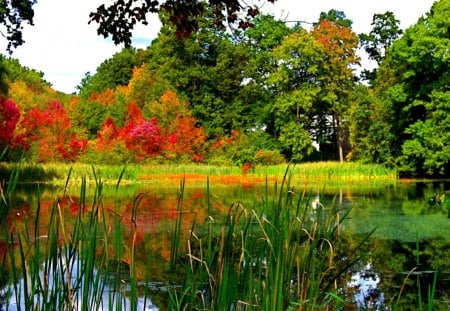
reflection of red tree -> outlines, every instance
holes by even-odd
[[[19,209],[11,209],[6,219],[6,222],[8,226],[9,232],[14,233],[16,233],[22,231],[25,227],[25,223],[30,217],[30,207],[28,203],[24,203],[24,205]]]
[[[0,258],[5,258],[7,254],[8,248],[7,250],[8,244],[9,243],[0,240]]]
[[[205,194],[204,193],[204,192],[198,189],[195,189],[192,193],[191,195],[194,200],[199,200],[203,198]]]
[[[135,226],[138,231],[150,232],[157,231],[162,222],[172,221],[177,217],[176,202],[175,196],[167,195],[164,196],[160,195],[147,193],[145,194],[141,194],[140,200],[135,203],[127,203],[123,217],[123,223],[128,226]],[[136,209],[135,214],[133,220],[133,210]]]
[[[58,202],[61,207],[64,211],[67,211],[70,215],[75,216],[79,214],[81,206],[80,203],[79,198],[77,197],[67,195],[60,198],[59,198]]]

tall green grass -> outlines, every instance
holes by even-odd
[[[49,211],[49,220],[43,231],[40,218],[42,212],[40,202],[36,208],[36,217],[33,224],[25,221],[20,229],[9,215],[2,214],[1,231],[3,240],[8,242],[9,278],[11,285],[9,302],[15,301],[17,310],[96,310],[103,308],[121,310],[126,301],[130,301],[131,308],[136,311],[137,289],[132,267],[130,279],[131,286],[124,291],[120,258],[125,248],[123,236],[120,230],[119,217],[115,213],[114,235],[110,237],[106,219],[111,217],[111,211],[106,211],[102,203],[102,179],[96,178],[96,190],[89,202],[86,196],[87,179],[83,178],[80,195],[80,207],[74,223],[66,222],[60,199],[56,198]],[[14,191],[4,191],[2,203],[2,212],[4,207],[10,210],[14,208]],[[65,195],[72,171],[69,171],[66,183],[62,190]],[[8,183],[8,189],[14,189],[17,180]],[[133,259],[133,244],[130,251]],[[98,175],[93,171],[93,177]]]
[[[250,207],[238,202],[231,205],[224,220],[212,217],[211,198],[207,182],[208,216],[200,226],[193,224],[188,241],[180,240],[184,183],[182,179],[178,204],[178,217],[172,231],[170,271],[179,273],[183,282],[169,287],[169,310],[328,310],[343,309],[347,299],[341,291],[339,280],[361,257],[362,246],[368,237],[364,238],[349,253],[341,254],[341,229],[348,212],[333,205],[312,204],[311,196],[293,186],[293,180],[298,177],[299,172],[296,166],[285,171],[280,182],[275,182],[273,195],[267,178],[265,191]],[[25,227],[11,230],[9,217],[14,209],[15,188],[19,182],[19,171],[13,171],[6,188],[1,192],[0,237],[10,245],[7,258],[10,264],[9,279],[11,285],[9,293],[10,301],[15,300],[26,310],[96,310],[101,309],[122,310],[129,300],[129,309],[137,311],[138,281],[134,258],[136,249],[136,217],[139,212],[141,194],[136,197],[132,206],[131,244],[126,242],[119,207],[115,210],[107,210],[104,205],[103,181],[106,175],[90,167],[89,177],[77,173],[75,167],[66,172],[67,177],[61,188],[63,196],[74,178],[80,181],[80,207],[74,222],[67,222],[59,197],[55,199],[50,208],[48,223],[42,228],[42,208],[38,199],[34,223],[25,222]],[[127,169],[116,170],[116,192],[127,177]],[[129,274],[124,283],[124,254],[131,259],[126,265]],[[93,195],[87,195],[90,182],[94,183]],[[433,298],[434,289],[430,289],[429,297]]]
[[[346,260],[338,260],[341,229],[342,221],[346,218],[346,213],[335,208],[318,205],[313,208],[310,200],[305,193],[298,192],[290,186],[291,171],[277,186],[274,197],[266,196],[256,208],[249,209],[238,203],[231,205],[226,222],[220,229],[219,233],[213,233],[210,225],[216,221],[209,217],[205,222],[203,230],[192,233],[188,243],[188,257],[184,265],[186,276],[182,289],[171,290],[171,310],[286,310],[290,309],[303,310],[318,310],[342,308],[345,301],[341,296],[336,281],[361,257],[348,255]],[[356,255],[365,239],[351,252]]]
[[[164,181],[169,175],[180,179],[182,175],[217,176],[239,176],[243,174],[241,168],[237,166],[225,166],[197,165],[148,165],[128,164],[124,172],[122,165],[95,165],[95,176],[91,165],[79,163],[71,164],[60,163],[32,164],[23,163],[19,165],[1,163],[0,168],[0,179],[8,179],[13,170],[20,176],[21,182],[47,182],[61,185],[65,183],[67,175],[70,169],[72,175],[70,182],[74,184],[79,184],[83,178],[91,185],[96,183],[97,178],[101,178],[103,183],[115,184],[120,177],[122,183],[144,181]],[[356,163],[352,162],[313,162],[300,164],[291,168],[292,176],[292,183],[305,183],[330,181],[335,182],[359,181],[396,180],[396,172],[381,165]],[[278,178],[283,176],[286,166],[281,164],[272,166],[256,166],[246,175],[250,177],[257,177],[261,178],[270,177]]]

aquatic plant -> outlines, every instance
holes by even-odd
[[[119,215],[105,209],[102,203],[102,182],[93,171],[96,181],[95,193],[89,201],[86,195],[87,182],[84,177],[81,182],[79,205],[78,213],[73,223],[65,221],[64,200],[72,171],[69,171],[67,180],[62,190],[62,196],[55,199],[51,206],[42,206],[39,199],[33,222],[16,219],[21,213],[14,205],[14,190],[17,180],[12,177],[3,196],[2,205],[2,220],[0,224],[2,240],[8,245],[3,263],[9,267],[8,279],[11,285],[7,289],[8,294],[7,305],[13,305],[16,309],[33,310],[97,310],[101,308],[120,310],[128,304],[133,310],[137,310],[137,288],[132,259],[130,265],[129,287],[123,285],[123,263],[120,258],[128,251],[133,259],[134,243],[129,248],[124,245],[124,237],[120,230]],[[117,225],[112,229],[114,233],[110,236],[109,217]],[[40,219],[44,215],[50,215],[45,219]],[[118,187],[122,178],[118,178]],[[49,211],[43,211],[44,207]]]
[[[272,181],[266,176],[264,190],[251,204],[233,203],[225,216],[214,214],[208,176],[206,187],[207,214],[202,223],[192,223],[188,240],[180,233],[185,229],[183,208],[185,179],[181,180],[171,237],[170,255],[167,259],[167,276],[173,273],[182,278],[182,283],[167,282],[170,310],[332,310],[342,308],[349,301],[340,282],[348,271],[362,257],[361,250],[371,233],[364,237],[349,251],[343,252],[341,246],[342,225],[350,211],[332,203],[326,206],[313,200],[310,194],[292,185],[298,171],[289,167],[279,182]],[[95,186],[93,191],[88,191],[90,183],[86,176],[81,176],[79,197],[75,200],[68,192],[75,170],[70,168],[59,194],[50,205],[38,199],[27,214],[16,206],[15,189],[20,179],[19,170],[14,170],[2,193],[0,204],[0,242],[7,246],[2,264],[8,267],[6,303],[25,310],[66,310],[71,309],[94,310],[102,309],[119,310],[123,309],[138,310],[151,299],[146,290],[141,293],[142,280],[150,281],[149,271],[143,273],[135,260],[139,226],[137,219],[146,194],[139,193],[130,205],[129,226],[124,227],[124,210],[122,206],[106,206],[103,175],[91,166],[90,177]],[[119,191],[127,175],[126,167],[116,171],[117,179],[114,191]],[[77,201],[73,220],[67,220],[67,205]],[[430,287],[426,301],[434,300],[435,287]],[[35,215],[25,221],[31,212]],[[396,302],[401,301],[401,291]]]
[[[342,306],[344,301],[336,282],[360,257],[356,254],[365,239],[362,240],[345,260],[340,259],[339,246],[342,223],[346,216],[346,212],[332,207],[326,207],[320,204],[313,205],[307,194],[298,191],[290,185],[291,172],[287,171],[281,184],[276,184],[275,196],[271,197],[267,194],[255,208],[247,208],[239,203],[232,204],[224,224],[220,227],[219,234],[214,234],[212,228],[215,218],[207,217],[202,230],[192,232],[188,244],[188,255],[183,265],[186,275],[183,288],[171,290],[171,309],[182,310],[202,309],[221,310],[248,309],[278,310],[297,309],[295,310],[332,309]]]

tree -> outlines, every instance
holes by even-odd
[[[126,90],[126,95],[129,101],[134,101],[138,106],[142,108],[156,100],[157,100],[167,91],[176,89],[175,88],[172,83],[166,78],[156,69],[151,69],[149,64],[144,64],[139,67],[134,67],[132,77],[127,86]],[[147,61],[152,62],[151,58]]]
[[[73,161],[84,151],[87,144],[87,139],[78,137],[77,133],[71,128],[70,118],[65,109],[58,101],[48,103],[46,110],[41,110],[37,108],[31,109],[24,117],[21,122],[24,132],[20,134],[20,138],[31,147],[32,157],[39,162],[46,162],[54,160]]]
[[[110,58],[102,62],[96,69],[95,74],[87,73],[81,83],[77,88],[79,89],[79,96],[83,99],[87,99],[93,92],[100,93],[108,89],[113,90],[118,86],[126,86],[132,77],[133,69],[142,65],[146,57],[146,52],[142,50],[136,50],[132,48],[124,48],[121,52],[116,53]]]
[[[9,97],[17,103],[20,103],[21,107],[26,109],[30,106],[42,102],[35,97],[42,96],[48,98],[44,101],[44,105],[50,99],[46,96],[50,93],[53,100],[60,95],[55,95],[54,91],[50,90],[50,83],[49,83],[43,79],[44,73],[21,65],[18,60],[10,57],[8,58],[0,55],[0,96]]]
[[[402,156],[400,157],[401,169],[403,171],[418,175],[438,175],[442,176],[450,171],[450,92],[433,91],[430,97],[430,101],[425,103],[426,115],[425,120],[420,120],[412,124],[405,130],[405,134],[411,135],[411,138],[406,140],[402,146]]]
[[[384,58],[387,50],[397,38],[398,39],[403,32],[399,25],[400,21],[396,19],[394,13],[388,11],[383,14],[374,14],[371,25],[373,26],[369,34],[365,34],[363,33],[359,35],[360,45],[368,53],[369,59],[376,61],[378,66]],[[373,81],[376,76],[376,68],[371,71],[365,69],[362,73],[363,79]]]
[[[233,129],[252,128],[255,122],[251,112],[252,106],[251,99],[246,96],[245,88],[246,68],[249,59],[248,50],[238,42],[231,40],[229,34],[225,31],[216,29],[213,24],[213,14],[207,10],[199,23],[200,29],[187,38],[181,39],[175,35],[175,29],[169,24],[162,28],[158,37],[148,49],[149,57],[141,76],[152,77],[156,83],[169,85],[171,90],[176,90],[180,98],[188,102],[192,115],[204,129],[210,138],[217,138],[223,135],[228,135]],[[154,90],[164,90],[154,84],[148,89],[148,83],[138,88],[142,94],[147,93],[155,95]],[[150,103],[156,98],[149,98]]]
[[[309,141],[304,139],[305,135],[301,134],[300,128],[308,132],[311,139],[319,143],[321,152],[325,150],[330,141],[334,144],[333,150],[338,151],[337,156],[343,162],[343,150],[349,101],[348,97],[353,87],[355,78],[351,67],[359,62],[356,51],[358,41],[356,35],[350,29],[335,22],[324,19],[315,24],[311,32],[301,29],[285,37],[280,46],[275,49],[273,54],[278,65],[277,69],[272,73],[269,79],[276,91],[276,97],[274,105],[274,112],[277,118],[276,125],[279,139],[290,142],[289,144],[283,143],[285,147],[290,146],[286,152],[297,160],[311,152],[312,148],[299,146]],[[344,26],[350,23],[343,14],[338,15]],[[287,135],[290,130],[296,136]]]
[[[127,136],[125,139],[126,147],[134,153],[136,160],[141,161],[150,156],[154,156],[158,154],[162,151],[162,139],[161,130],[158,125],[156,119],[149,120],[144,120],[139,123],[135,123],[131,120],[128,126],[129,126],[129,131],[127,131]]]
[[[0,26],[3,26],[0,29],[0,34],[7,39],[8,43],[7,48],[8,52],[12,53],[12,49],[17,47],[23,44],[24,42],[22,34],[23,23],[27,23],[33,26],[33,19],[34,15],[33,6],[36,2],[36,0],[24,0],[20,1],[10,0],[5,0],[0,2]]]
[[[440,0],[433,5],[428,15],[406,30],[404,35],[400,39],[396,40],[388,51],[378,70],[375,89],[378,95],[390,109],[390,114],[386,122],[392,123],[391,134],[395,139],[391,146],[391,155],[400,166],[404,174],[419,175],[436,175],[449,172],[450,159],[446,157],[447,147],[446,136],[447,130],[448,96],[450,81],[450,70],[449,53],[450,45],[449,28],[450,0]]]
[[[164,142],[163,147],[163,155],[170,160],[182,160],[182,158],[187,156],[196,161],[198,161],[202,158],[206,142],[206,135],[201,127],[197,126],[197,120],[191,116],[187,103],[180,101],[176,94],[171,91],[166,91],[160,98],[145,106],[144,114],[149,118],[158,120],[158,124],[161,129],[161,133]]]
[[[254,19],[254,26],[246,30],[243,34],[242,43],[248,50],[249,54],[248,63],[245,69],[245,82],[242,92],[251,104],[252,118],[255,122],[252,129],[261,129],[273,136],[275,135],[275,120],[272,111],[272,104],[275,100],[276,94],[268,82],[268,78],[271,72],[275,71],[278,65],[273,53],[274,49],[281,44],[284,37],[297,30],[288,28],[284,22],[280,20],[275,20],[273,16],[265,15],[260,15]]]
[[[274,49],[273,54],[275,59],[279,65],[273,73],[269,76],[269,81],[277,94],[272,110],[276,117],[275,124],[276,134],[284,148],[284,152],[288,157],[299,161],[312,152],[312,135],[314,119],[313,106],[316,101],[320,86],[317,82],[321,63],[325,55],[323,48],[305,29],[299,29],[298,31],[288,35],[284,38],[280,46]]]
[[[16,126],[19,120],[20,116],[20,110],[12,100],[7,100],[1,97],[0,98],[0,153],[4,147],[10,147],[14,145],[14,139]]]
[[[132,30],[137,23],[148,24],[147,16],[152,13],[163,12],[168,15],[168,20],[175,25],[179,36],[186,36],[199,29],[197,18],[203,14],[206,6],[210,7],[214,14],[216,27],[224,27],[224,23],[233,24],[244,29],[252,26],[251,19],[260,13],[256,6],[251,6],[240,0],[211,0],[206,4],[200,0],[169,0],[163,1],[153,0],[117,0],[108,6],[102,5],[98,7],[96,11],[89,14],[89,23],[93,22],[98,23],[98,34],[107,37],[111,34],[113,41],[117,44],[124,43],[127,48],[131,43]],[[10,53],[15,48],[24,43],[22,35],[23,23],[33,24],[34,11],[33,6],[38,0],[5,0],[0,3],[0,25],[4,30],[0,29],[0,34],[8,40],[7,48]],[[277,0],[261,0],[273,3]]]
[[[365,163],[380,163],[391,167],[395,164],[391,152],[392,146],[395,141],[395,138],[392,133],[393,124],[391,107],[389,103],[378,98],[372,89],[362,84],[357,84],[350,96],[349,125],[350,141],[352,148],[351,152],[346,157],[351,160],[358,160]]]
[[[197,31],[200,27],[198,19],[204,14],[207,8],[215,15],[214,24],[219,28],[224,28],[226,23],[230,25],[236,25],[242,29],[246,29],[252,25],[251,19],[259,14],[257,7],[248,5],[246,2],[238,0],[210,0],[206,2],[199,0],[192,0],[188,1],[180,0],[153,1],[147,0],[131,0],[129,1],[117,0],[107,8],[105,5],[98,6],[97,11],[90,14],[90,22],[94,22],[98,23],[98,34],[106,37],[111,36],[113,41],[117,44],[123,43],[128,47],[131,43],[132,31],[137,23],[148,24],[147,19],[148,14],[161,12],[167,15],[167,21],[173,24],[176,29],[176,33],[178,37],[185,37]],[[272,3],[276,0],[266,0]]]
[[[341,27],[346,28],[351,28],[351,27],[353,23],[350,19],[348,19],[343,11],[339,11],[334,9],[332,9],[327,12],[321,12],[320,14],[318,23],[315,23],[314,26],[315,28],[320,22],[325,21],[327,21],[332,22]]]
[[[331,21],[324,19],[313,27],[311,34],[318,43],[322,45],[324,52],[324,58],[319,69],[320,73],[318,80],[320,86],[322,90],[320,96],[324,109],[322,110],[332,118],[332,125],[338,157],[341,162],[344,160],[344,144],[346,128],[346,116],[349,106],[349,96],[354,85],[355,77],[353,73],[353,66],[359,63],[359,59],[356,54],[356,50],[358,46],[358,39],[356,34],[347,25],[351,24],[345,19],[345,15],[342,12],[337,22]],[[343,23],[338,21],[347,21]],[[323,121],[327,118],[321,118]],[[318,114],[320,117],[320,110]]]
[[[8,92],[8,85],[6,81],[7,76],[6,73],[6,66],[3,55],[0,54],[0,98],[2,97],[6,97]]]

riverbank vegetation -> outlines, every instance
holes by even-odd
[[[323,12],[309,30],[298,24],[291,27],[271,16],[259,15],[253,20],[255,26],[240,30],[232,36],[225,30],[215,30],[213,16],[207,6],[198,20],[199,30],[183,40],[177,37],[173,25],[165,20],[157,38],[145,50],[125,49],[100,64],[94,74],[88,73],[80,83],[78,93],[69,95],[56,92],[42,78],[44,74],[22,66],[14,59],[1,57],[0,72],[3,87],[0,105],[0,149],[7,148],[3,158],[11,162],[24,158],[31,163],[62,162],[96,164],[178,164],[199,163],[211,165],[235,165],[243,167],[314,161],[354,161],[379,164],[396,170],[400,175],[433,177],[448,176],[450,159],[448,149],[448,70],[448,40],[446,22],[450,8],[449,0],[440,0],[435,3],[429,13],[403,32],[393,13],[374,14],[371,33],[358,35],[352,31],[352,22],[340,11]],[[356,52],[359,47],[366,50],[370,58],[378,63],[377,69],[357,76],[355,71],[360,61]]]
[[[90,183],[95,183],[97,179],[109,184],[114,183],[120,178],[123,183],[146,183],[150,182],[161,183],[176,183],[183,178],[192,183],[204,184],[208,178],[220,184],[254,182],[263,184],[266,180],[273,181],[279,180],[284,173],[286,165],[261,166],[263,165],[246,167],[206,165],[207,164],[152,165],[132,164],[123,166],[111,165],[93,165],[79,163],[75,164],[61,163],[29,164],[21,162],[17,164],[13,163],[0,163],[0,176],[1,180],[7,180],[12,173],[17,172],[20,183],[33,183],[64,184],[69,171],[71,175],[71,182],[79,182],[84,178]],[[291,169],[292,181],[298,184],[321,182],[337,182],[382,181],[391,182],[397,180],[397,175],[395,169],[389,169],[382,165],[365,164],[352,162],[341,163],[337,162],[315,162],[293,165]]]
[[[304,309],[340,305],[344,303],[333,283],[352,263],[357,257],[340,262],[336,261],[338,254],[339,225],[344,219],[338,216],[339,212],[321,207],[312,219],[308,199],[292,192],[285,178],[273,196],[268,196],[256,209],[249,209],[238,203],[231,206],[228,217],[211,214],[205,218],[204,224],[193,231],[190,236],[181,231],[183,196],[183,181],[181,182],[176,221],[172,231],[170,254],[167,258],[166,273],[169,298],[168,310],[180,310],[202,308],[213,309],[217,307],[230,309],[234,306],[250,306],[266,308],[284,309],[290,307]],[[1,211],[6,213],[1,219],[2,245],[10,245],[2,249],[4,260],[3,265],[9,266],[6,279],[10,284],[5,305],[16,304],[26,309],[50,310],[56,308],[60,309],[85,308],[96,310],[100,308],[138,310],[138,295],[142,295],[142,284],[151,280],[152,261],[137,266],[134,260],[135,253],[143,253],[136,249],[138,228],[136,218],[142,197],[138,196],[134,201],[130,215],[124,217],[122,205],[114,206],[112,211],[106,204],[100,179],[96,180],[96,191],[88,197],[85,180],[82,181],[79,199],[66,200],[67,193],[62,192],[53,204],[30,206],[36,213],[36,218],[25,219],[27,213],[16,208],[14,187],[15,179],[13,174],[11,182],[5,190]],[[170,285],[171,273],[178,274],[177,283]],[[70,184],[70,173],[65,186]],[[67,218],[69,212],[76,217]],[[130,227],[123,222],[130,221]],[[116,183],[119,188],[121,180]]]
[[[116,180],[115,192],[106,191],[101,178],[95,179],[94,192],[83,177],[79,186],[72,184],[72,170],[54,198],[42,197],[38,186],[37,200],[24,200],[18,193],[18,176],[16,170],[2,192],[0,223],[0,246],[2,277],[0,285],[0,305],[29,310],[79,309],[140,310],[151,301],[161,310],[233,309],[237,307],[263,309],[317,310],[356,307],[357,302],[348,286],[352,270],[367,253],[364,247],[371,233],[361,235],[351,243],[346,242],[347,215],[351,210],[337,202],[327,205],[313,201],[311,194],[291,185],[293,175],[290,169],[280,180],[263,184],[262,191],[250,201],[235,201],[219,210],[207,181],[202,195],[196,194],[193,202],[206,201],[206,207],[186,206],[185,179],[179,180],[178,193],[167,202],[153,197],[151,193],[140,193],[123,201],[119,194],[123,186],[120,178]],[[394,308],[402,305],[405,298],[401,289],[381,302]],[[425,308],[433,303],[434,289],[430,288],[427,296],[418,301],[408,298],[405,303],[410,307],[412,302]],[[401,281],[411,284],[413,276],[407,275]],[[423,295],[419,285],[417,295]]]

